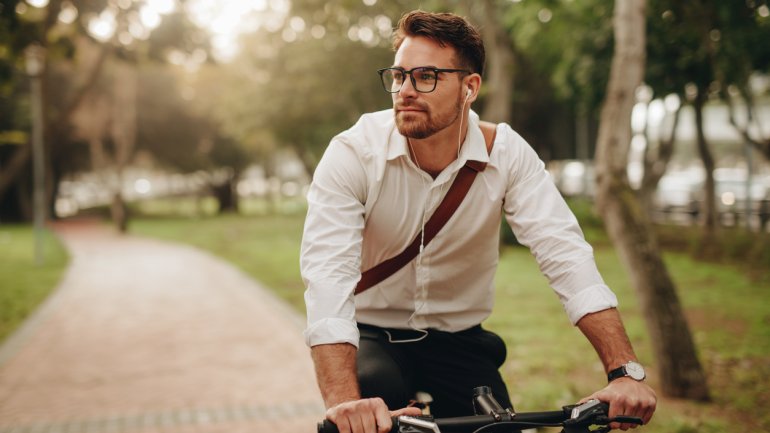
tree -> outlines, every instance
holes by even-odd
[[[585,161],[592,159],[599,107],[605,91],[612,51],[611,9],[605,1],[564,2],[549,0],[528,1],[511,4],[503,18],[516,44],[516,91],[512,103],[514,111],[514,125],[543,156],[548,151],[556,158],[577,158]]]
[[[682,104],[677,102],[676,106],[672,113],[665,113],[674,116],[670,120],[671,126],[666,130],[664,122],[671,116],[665,116],[659,126],[660,130],[657,137],[651,137],[649,131],[649,123],[646,123],[644,133],[646,144],[643,155],[642,163],[643,171],[642,178],[639,187],[638,194],[643,208],[647,209],[650,214],[653,210],[653,196],[660,181],[666,172],[675,150],[676,134],[680,119],[682,108]],[[674,98],[678,101],[675,96],[669,96]]]
[[[697,358],[694,345],[672,280],[661,257],[659,246],[646,211],[641,206],[629,184],[626,171],[631,133],[630,122],[636,91],[644,76],[645,40],[644,0],[616,0],[613,18],[615,45],[606,98],[602,108],[596,158],[597,186],[596,208],[603,217],[608,233],[628,272],[641,303],[657,362],[662,389],[666,395],[701,400],[709,400],[704,372]]]
[[[516,54],[511,35],[501,18],[505,12],[495,0],[486,0],[481,4],[480,10],[476,14],[484,41],[487,59],[486,78],[485,76],[486,91],[483,101],[483,115],[486,120],[494,122],[513,122],[513,106],[512,102],[514,89],[515,64]]]
[[[165,62],[169,50],[174,49],[178,53],[205,52],[207,38],[187,20],[183,10],[158,12],[154,10],[143,11],[143,15],[154,14],[156,19],[145,22],[140,19],[139,9],[152,7],[149,3],[132,1],[119,4],[105,0],[84,0],[72,1],[53,0],[44,8],[32,8],[17,1],[6,2],[0,10],[0,19],[14,30],[9,32],[0,31],[0,44],[9,53],[14,65],[20,62],[22,50],[33,40],[47,47],[47,69],[43,75],[45,84],[47,174],[49,195],[52,204],[59,179],[69,172],[83,168],[82,161],[78,161],[78,152],[68,151],[79,147],[78,139],[87,139],[96,153],[92,161],[112,161],[111,166],[119,172],[132,160],[136,147],[137,88],[128,84],[138,81],[138,66],[154,62]],[[9,169],[0,172],[0,201],[5,209],[18,207],[16,201],[23,203],[30,148],[24,135],[3,133],[26,129],[26,119],[0,126],[0,163]],[[110,109],[120,105],[124,108],[108,110],[100,128],[90,128],[91,136],[79,137],[72,135],[72,115],[85,109],[84,100],[92,105],[98,99],[109,102]],[[13,72],[10,77],[0,73],[3,87],[18,88],[23,79]],[[16,137],[15,146],[4,145],[2,137]],[[84,50],[97,53],[91,61],[85,60]],[[18,211],[13,214],[17,219],[27,218],[26,211]],[[102,77],[106,64],[111,64],[111,74]],[[12,198],[5,194],[8,190],[21,191]],[[11,104],[23,104],[24,99],[20,98]],[[119,210],[124,206],[119,201],[114,209]],[[97,86],[103,95],[96,95]]]
[[[733,99],[740,94],[746,102],[749,123],[757,121],[753,113],[753,99],[747,85],[751,76],[758,71],[767,71],[770,64],[770,49],[764,44],[755,42],[770,38],[770,20],[767,16],[767,4],[753,1],[736,3],[713,0],[701,0],[694,2],[684,2],[665,0],[650,0],[650,11],[648,15],[648,51],[649,59],[646,76],[648,83],[657,95],[676,94],[694,108],[696,119],[696,145],[704,167],[705,176],[703,205],[701,211],[706,243],[710,243],[718,222],[716,207],[715,180],[713,174],[717,161],[704,131],[704,106],[720,98],[731,108],[731,121],[744,138],[764,153],[763,136],[755,128],[753,136],[746,127],[748,123],[737,124]]]
[[[739,133],[745,142],[753,146],[765,159],[770,160],[770,132],[757,114],[756,99],[748,85],[734,86],[732,93],[729,89],[723,96],[723,100],[728,104],[729,112],[729,119],[731,124]],[[744,120],[739,120],[738,105],[743,105],[745,111]]]
[[[29,161],[31,154],[31,145],[26,131],[29,124],[26,116],[19,114],[20,108],[25,108],[26,92],[22,90],[27,78],[18,72],[23,61],[25,48],[35,42],[46,50],[47,60],[44,65],[49,66],[50,60],[57,57],[67,57],[72,55],[72,44],[66,32],[53,33],[54,29],[61,30],[57,25],[63,2],[59,0],[51,1],[46,8],[34,9],[16,0],[9,0],[0,10],[0,28],[9,30],[0,32],[0,45],[7,54],[1,61],[5,73],[1,77],[3,90],[15,96],[8,99],[8,107],[17,114],[6,118],[13,121],[0,123],[0,131],[8,133],[16,140],[0,140],[0,163],[5,162],[6,169],[0,172],[0,200],[5,218],[18,219],[29,218],[29,210],[25,210],[24,201],[26,180],[19,177],[29,172]],[[50,141],[66,133],[67,120],[93,82],[92,78],[98,74],[105,56],[101,55],[97,60],[90,71],[84,75],[84,80],[63,100],[49,97],[53,86],[48,85],[50,66],[43,69],[43,106],[50,108],[52,102],[57,102],[56,110],[44,109],[46,155],[54,155],[57,149]],[[51,183],[53,169],[50,157],[46,161],[49,197],[53,197]],[[89,11],[99,2],[85,2],[84,11]],[[6,197],[9,191],[15,192],[15,197]]]
[[[770,161],[770,132],[757,115],[757,91],[750,86],[754,74],[770,72],[770,48],[767,44],[755,42],[770,39],[770,11],[767,4],[763,2],[746,3],[745,7],[728,8],[720,4],[720,15],[723,26],[730,29],[719,33],[719,51],[718,74],[722,81],[719,94],[722,100],[728,105],[730,122],[746,143],[754,147],[766,160]],[[744,116],[738,114],[739,106],[743,106]]]
[[[312,173],[330,139],[336,134],[352,125],[362,113],[386,108],[390,105],[389,97],[382,89],[375,69],[391,64],[390,37],[395,22],[402,10],[395,1],[369,7],[360,2],[304,0],[292,3],[292,9],[287,16],[275,19],[283,25],[259,30],[242,38],[243,51],[233,62],[223,65],[218,78],[203,91],[212,116],[219,120],[227,133],[236,138],[248,151],[269,168],[271,155],[278,149],[290,149],[303,163],[308,173]]]
[[[193,79],[184,72],[163,64],[146,64],[139,72],[138,105],[141,109],[137,119],[137,150],[152,155],[156,163],[170,170],[185,172],[202,171],[206,173],[207,187],[218,202],[220,212],[234,212],[238,210],[238,197],[235,185],[242,171],[249,163],[248,151],[243,146],[226,133],[220,122],[212,115],[205,96],[200,94],[200,90],[187,82]],[[205,85],[216,91],[219,77],[203,74]]]

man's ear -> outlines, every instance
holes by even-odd
[[[481,77],[478,73],[474,73],[466,77],[465,83],[467,87],[466,94],[466,101],[471,102],[475,101],[478,96],[479,91],[482,83]]]

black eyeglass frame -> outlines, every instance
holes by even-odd
[[[392,94],[397,93],[401,90],[405,81],[402,81],[397,90],[388,89],[385,82],[383,74],[385,71],[392,70],[396,70],[409,76],[410,80],[415,91],[422,93],[429,93],[434,92],[437,86],[439,73],[445,73],[460,72],[469,74],[473,74],[470,70],[460,69],[434,68],[433,67],[422,66],[420,67],[416,67],[409,70],[399,67],[391,67],[379,69],[377,71],[380,76],[382,85],[385,91]],[[415,70],[427,70],[432,71],[436,74],[436,78],[431,89],[432,90],[422,91],[418,89],[413,73]]]

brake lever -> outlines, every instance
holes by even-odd
[[[592,423],[586,425],[584,424],[580,426],[574,424],[570,426],[566,422],[564,431],[567,433],[588,431],[592,433],[606,433],[611,431],[610,424],[614,422],[623,423],[627,423],[640,425],[644,424],[642,418],[621,415],[611,419],[606,416],[600,415],[595,418]]]
[[[430,418],[423,418],[403,415],[398,418],[399,424],[399,433],[441,433],[436,423]]]
[[[596,433],[610,432],[609,424],[613,422],[624,423],[643,424],[642,419],[635,417],[621,415],[611,419],[606,416],[609,406],[605,403],[593,399],[576,406],[570,407],[571,411],[570,418],[564,422],[564,431],[567,433],[573,433],[589,431]]]

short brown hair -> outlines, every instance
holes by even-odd
[[[397,51],[406,37],[411,36],[423,36],[433,40],[443,47],[448,45],[456,49],[459,65],[483,76],[485,60],[485,51],[482,39],[478,31],[463,17],[449,13],[431,13],[417,10],[405,14],[400,20],[393,38],[393,50]]]

